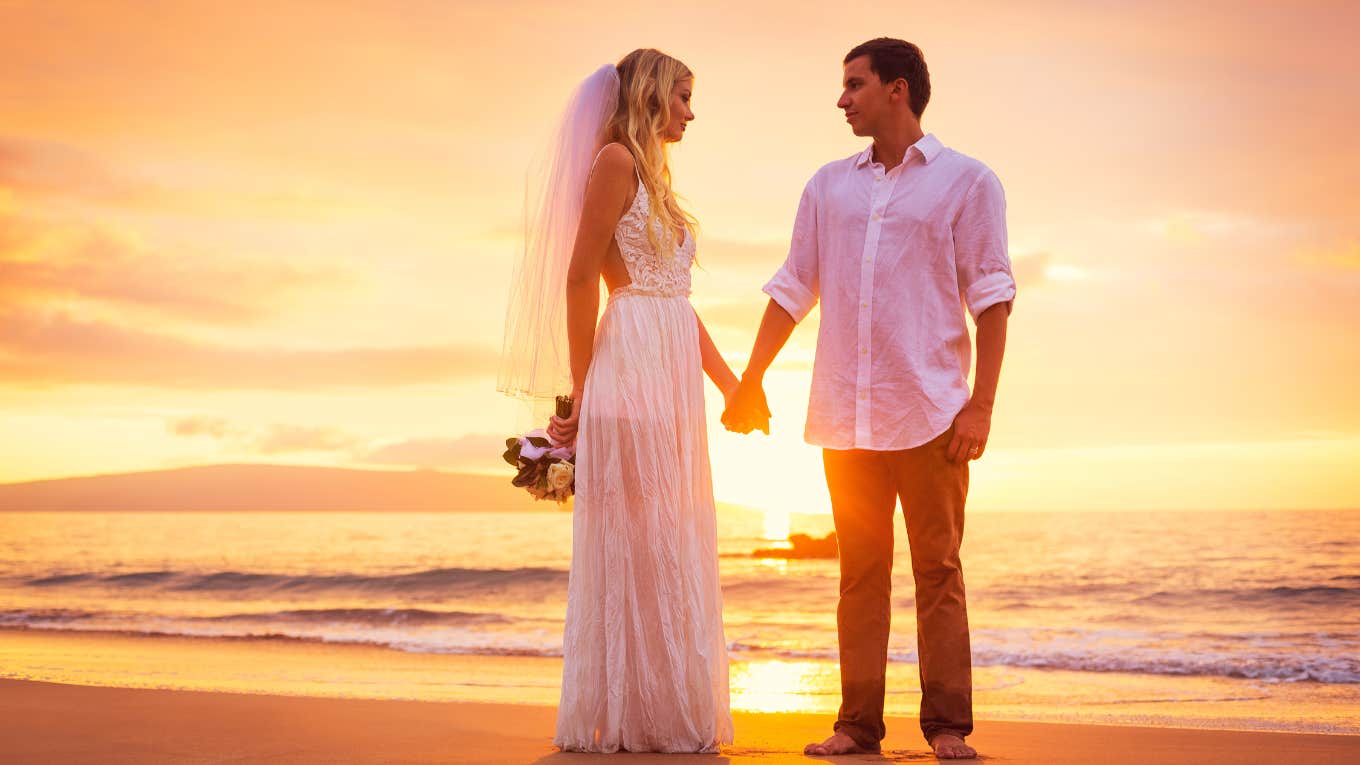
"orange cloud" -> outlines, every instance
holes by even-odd
[[[178,418],[167,422],[167,429],[175,435],[190,437],[205,436],[228,442],[236,449],[267,455],[295,452],[349,452],[355,463],[437,468],[501,467],[507,434],[473,433],[456,438],[414,438],[373,446],[369,440],[336,427],[277,423],[256,429],[234,425],[225,418],[207,414]]]
[[[220,440],[232,440],[240,447],[262,454],[273,454],[304,451],[333,451],[352,448],[360,444],[361,440],[337,428],[286,424],[274,424],[254,434],[247,428],[232,425],[226,418],[206,415],[177,418],[167,423],[167,429],[173,434],[186,437],[207,436]]]
[[[1015,281],[1020,288],[1036,286],[1046,281],[1046,272],[1052,260],[1051,254],[1047,252],[1038,252],[1026,256],[1014,257],[1012,261],[1012,270]]]
[[[393,443],[377,448],[358,458],[361,463],[405,465],[416,467],[466,467],[470,465],[486,465],[503,464],[499,457],[505,449],[506,434],[475,433],[452,439],[440,438],[413,439]]]
[[[97,159],[94,155],[65,144],[43,141],[29,141],[0,137],[0,185],[31,196],[128,200],[153,191],[150,185],[119,174]]]
[[[194,436],[205,435],[217,438],[224,438],[233,430],[225,418],[206,416],[194,416],[177,419],[167,423],[168,430],[175,435],[184,436]]]
[[[263,454],[273,454],[303,451],[332,451],[350,448],[359,444],[360,440],[336,428],[292,425],[273,425],[258,439],[254,446],[255,450]]]
[[[81,320],[62,310],[42,315],[11,310],[0,314],[0,377],[15,384],[42,387],[78,384],[132,385],[175,388],[307,390],[395,386],[494,376],[499,355],[492,349],[473,346],[424,346],[318,349],[250,348],[199,343],[174,336],[126,328],[104,322]]]
[[[0,298],[10,303],[78,299],[152,311],[160,315],[213,323],[251,323],[274,311],[281,298],[290,293],[350,282],[351,278],[334,268],[304,270],[284,263],[215,258],[194,254],[172,254],[149,249],[130,238],[96,224],[55,222],[0,214]]]
[[[93,152],[69,143],[0,137],[0,192],[24,200],[28,205],[69,210],[72,206],[205,218],[326,219],[330,216],[354,212],[356,204],[333,191],[310,187],[300,190],[293,181],[280,188],[278,180],[248,175],[223,177],[210,156],[195,165],[195,170],[209,175],[171,185],[153,180],[126,163],[108,162]],[[181,169],[180,177],[195,178]]]

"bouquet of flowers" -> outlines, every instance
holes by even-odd
[[[536,429],[522,436],[506,439],[507,449],[503,456],[506,462],[518,469],[518,473],[512,480],[512,485],[525,488],[536,500],[551,499],[563,504],[574,492],[574,474],[575,446],[558,444],[550,440],[543,429]],[[557,397],[557,413],[559,417],[570,417],[572,401],[567,397]]]

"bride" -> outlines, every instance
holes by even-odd
[[[681,140],[691,119],[692,74],[683,63],[654,49],[639,49],[598,70],[577,87],[558,132],[554,157],[537,177],[545,186],[532,203],[525,256],[514,284],[500,389],[522,397],[545,401],[570,385],[573,402],[570,416],[550,418],[548,437],[577,445],[573,541],[563,646],[563,680],[554,743],[564,751],[713,752],[733,739],[716,541],[716,523],[706,431],[703,372],[730,398],[738,383],[689,302],[695,220],[680,207],[671,188],[667,144]],[[610,292],[602,316],[599,312],[601,278]]]

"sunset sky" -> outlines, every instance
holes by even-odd
[[[572,86],[599,65],[645,45],[679,56],[695,71],[694,122],[672,156],[676,187],[702,225],[692,301],[739,373],[766,300],[759,288],[781,263],[802,185],[820,165],[863,149],[836,109],[843,53],[872,36],[900,36],[922,46],[933,77],[924,129],[995,169],[1007,191],[1011,253],[1019,286],[988,455],[974,467],[970,507],[979,510],[1360,507],[1360,61],[1355,3],[968,3],[60,2],[0,0],[0,482],[234,461],[495,472],[505,435],[523,425],[519,405],[494,391],[505,302],[520,233],[524,172]],[[817,312],[795,334],[768,380],[774,435],[732,436],[718,425],[722,397],[708,386],[715,489],[721,501],[817,513],[827,508],[819,451],[801,441]]]

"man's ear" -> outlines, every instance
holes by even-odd
[[[895,96],[900,96],[904,101],[908,101],[910,96],[908,82],[903,78],[899,78],[894,81],[891,93]]]

